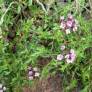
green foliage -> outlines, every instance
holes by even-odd
[[[45,61],[46,63],[45,58],[50,62],[40,69],[40,78],[43,78],[48,76],[49,75],[54,75],[58,73],[61,75],[62,81],[64,88],[65,92],[71,92],[72,89],[80,87],[79,86],[80,83],[82,85],[79,92],[91,92],[92,88],[90,86],[92,85],[92,81],[90,77],[92,74],[90,74],[91,69],[92,65],[92,20],[91,18],[88,20],[83,17],[81,12],[80,14],[76,11],[76,7],[73,6],[74,2],[72,3],[71,1],[65,4],[62,4],[62,6],[53,4],[51,5],[52,10],[48,11],[48,14],[45,14],[41,8],[36,1],[33,0],[0,0],[0,20],[7,9],[8,7],[9,9],[6,13],[3,18],[3,23],[1,19],[0,22],[0,36],[3,35],[0,38],[0,83],[3,83],[7,88],[7,92],[16,92],[17,88],[18,92],[22,92],[22,86],[26,85],[27,84],[31,86],[33,81],[29,81],[28,78],[27,72],[30,65],[34,67],[39,67],[39,62],[40,64],[39,57],[44,58],[44,63]],[[79,28],[78,28],[77,32],[66,35],[60,28],[60,24],[59,22],[62,15],[66,17],[69,12],[71,12],[72,10],[74,17],[78,20],[79,24]],[[56,56],[63,51],[60,51],[60,46],[64,44],[66,44],[66,47],[68,50],[72,48],[76,51],[76,59],[74,63],[72,64],[68,64],[64,62],[64,60],[59,62],[56,60]],[[79,0],[80,6],[80,10],[82,11],[86,5],[85,0]],[[13,1],[14,3],[9,8],[9,6]],[[17,2],[16,4],[15,1]],[[11,33],[10,35],[8,34]]]

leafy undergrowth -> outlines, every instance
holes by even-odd
[[[71,0],[67,1],[59,0],[25,0],[0,0],[0,92],[24,92],[28,92],[27,90],[34,92],[87,92],[91,92],[92,90],[92,76],[91,72],[92,62],[92,19],[91,14],[92,10],[90,5],[92,1],[83,0],[79,0],[77,3],[76,0]]]

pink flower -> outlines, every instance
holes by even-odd
[[[0,82],[0,92],[5,92],[6,91],[6,87],[2,84]]]
[[[64,20],[64,16],[61,16],[60,19],[62,22]]]
[[[67,27],[69,28],[73,27],[73,21],[72,20],[68,20],[66,23]]]
[[[33,71],[29,71],[29,74],[30,76],[33,75]]]
[[[69,12],[68,17],[68,19],[73,19],[73,17]]]
[[[31,68],[33,67],[29,67],[28,70],[28,76],[29,80],[33,80],[34,78],[38,78],[40,74],[39,71],[37,67]]]
[[[69,53],[70,54],[68,54],[65,56],[67,64],[68,63],[73,63],[75,61],[76,55],[74,50],[72,48]]]
[[[66,34],[70,34],[72,30],[72,32],[73,32],[77,31],[79,24],[77,20],[73,18],[74,17],[70,14],[69,13],[66,20],[64,17],[65,16],[61,16],[60,20],[61,20],[60,28],[64,31],[65,31]]]
[[[58,55],[57,56],[57,60],[60,61],[65,57],[61,54],[60,54]]]
[[[40,75],[40,73],[36,72],[34,76],[37,77],[41,76]]]
[[[74,32],[77,31],[78,27],[77,29],[77,26],[74,26],[73,29]]]
[[[63,22],[61,22],[60,28],[65,29],[66,28],[66,24],[63,20]]]
[[[59,48],[62,50],[66,49],[65,48],[65,45],[63,45]]]

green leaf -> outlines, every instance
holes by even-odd
[[[18,9],[18,11],[17,9],[18,15],[21,11],[21,6],[19,4]]]
[[[29,6],[31,6],[33,1],[34,0],[29,0],[28,2]]]

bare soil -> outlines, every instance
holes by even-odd
[[[28,87],[23,89],[23,92],[64,92],[62,91],[61,78],[58,76],[52,76],[54,77],[49,76],[48,78],[37,81],[38,82],[34,85],[32,86],[34,87],[28,88]]]

